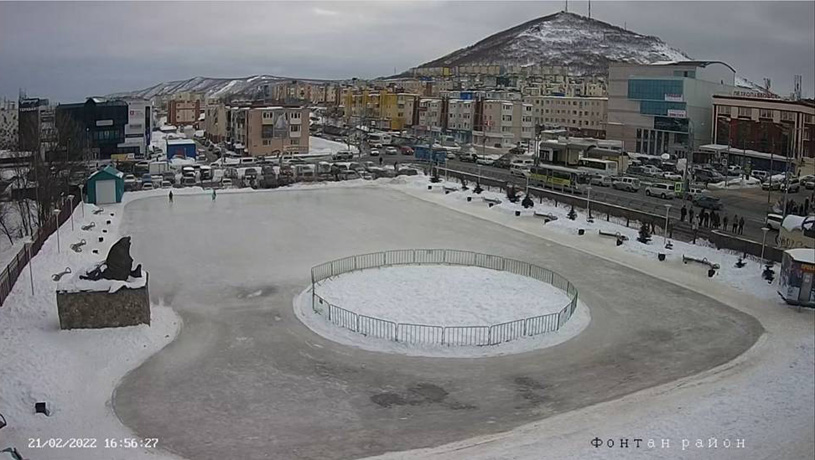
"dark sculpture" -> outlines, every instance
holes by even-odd
[[[126,281],[130,276],[137,278],[141,278],[141,264],[138,265],[135,270],[131,270],[133,260],[129,253],[131,244],[129,236],[122,238],[112,246],[104,263],[99,265],[95,268],[84,275],[80,275],[80,279],[93,281],[102,279]]]

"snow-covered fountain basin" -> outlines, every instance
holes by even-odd
[[[576,288],[561,275],[540,266],[499,256],[451,249],[407,249],[351,256],[312,267],[312,285],[296,301],[297,316],[316,332],[331,339],[370,349],[381,351],[403,351],[407,349],[494,348],[522,339],[538,338],[517,349],[521,351],[553,344],[553,339],[541,341],[539,335],[559,335],[559,342],[580,331],[588,322],[588,312],[578,312],[578,294]],[[557,333],[568,326],[570,330],[562,335]]]

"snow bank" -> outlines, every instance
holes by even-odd
[[[762,186],[759,179],[752,177],[745,179],[742,177],[731,179],[728,180],[709,184],[708,187],[714,189],[722,189],[726,188],[731,189],[754,188]]]
[[[65,331],[59,329],[55,291],[59,285],[50,278],[52,274],[60,272],[67,266],[76,274],[106,255],[110,247],[118,238],[118,227],[124,208],[123,204],[105,205],[105,213],[94,215],[95,206],[86,205],[84,216],[80,206],[74,212],[74,232],[69,221],[60,227],[61,252],[57,252],[56,235],[51,235],[31,264],[34,294],[28,266],[22,273],[0,311],[0,399],[0,409],[9,424],[0,433],[0,448],[15,446],[29,458],[62,460],[115,459],[168,459],[177,457],[151,449],[104,449],[104,438],[136,438],[135,434],[121,424],[113,412],[110,402],[114,388],[123,376],[174,339],[182,325],[180,319],[169,307],[151,306],[151,324],[122,328],[75,330]],[[54,438],[97,438],[96,449],[29,449],[29,440],[33,438],[47,439]],[[34,414],[34,402],[47,402],[52,410],[49,417]],[[89,241],[80,254],[68,249],[68,245],[84,238]],[[103,228],[108,229],[104,243],[96,242]],[[97,225],[91,231],[82,231],[81,226],[93,222]],[[135,241],[136,245],[148,243]],[[100,254],[91,253],[96,248]]]
[[[358,148],[352,145],[350,147],[345,143],[333,141],[319,137],[313,136],[309,136],[309,154],[318,155],[325,155],[327,156],[332,155],[340,151],[345,151],[349,150],[354,153],[359,153]]]

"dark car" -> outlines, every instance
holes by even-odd
[[[459,160],[463,162],[470,162],[475,163],[478,157],[474,154],[466,153],[462,153],[460,154],[459,155]]]
[[[700,195],[693,200],[693,204],[702,208],[714,210],[720,210],[723,206],[719,198],[706,195]]]
[[[708,183],[709,182],[719,182],[724,180],[724,176],[713,170],[709,169],[701,169],[696,171],[695,175],[698,182]]]
[[[493,166],[494,166],[505,169],[509,169],[511,165],[511,162],[513,158],[513,155],[507,154],[506,154],[497,159],[493,164]]]

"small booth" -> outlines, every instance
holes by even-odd
[[[778,294],[789,304],[815,308],[815,248],[797,248],[785,250],[782,258]]]
[[[124,182],[123,173],[119,171],[111,166],[107,166],[91,175],[86,182],[87,198],[87,202],[98,205],[102,204],[117,203],[121,203],[124,192]]]

